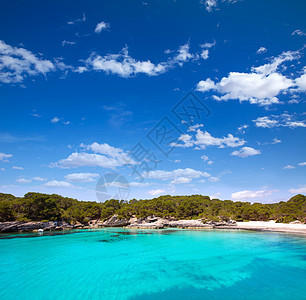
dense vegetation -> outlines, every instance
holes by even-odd
[[[267,204],[243,202],[234,202],[230,200],[225,200],[211,199],[207,196],[196,195],[188,196],[162,196],[149,200],[139,200],[133,199],[128,202],[115,200],[109,200],[103,203],[82,201],[53,194],[28,193],[22,197],[16,197],[10,194],[6,194],[0,193],[0,222],[7,221],[41,221],[45,220],[56,221],[62,220],[71,223],[80,222],[85,224],[92,219],[106,219],[114,214],[118,214],[121,218],[128,218],[132,216],[140,217],[144,217],[153,215],[161,217],[172,217],[181,219],[204,218],[208,220],[216,220],[221,219],[226,220],[230,218],[238,221],[253,220],[268,220],[273,219],[279,222],[288,222],[296,220],[306,222],[306,197],[300,194],[293,197],[286,202],[281,202],[273,204]]]

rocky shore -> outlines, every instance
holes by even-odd
[[[79,229],[94,229],[106,227],[122,227],[132,229],[158,229],[171,228],[194,229],[231,229],[242,230],[265,231],[269,231],[293,233],[306,234],[306,225],[298,221],[289,224],[277,223],[275,221],[263,222],[259,221],[241,222],[237,222],[233,220],[223,221],[207,221],[203,219],[189,220],[178,220],[174,218],[163,218],[151,216],[144,218],[139,218],[121,219],[116,215],[113,216],[104,221],[100,220],[92,220],[85,224],[79,223],[69,224],[65,222],[20,222],[16,221],[8,222],[0,222],[0,233],[21,232],[53,231]]]
[[[195,220],[184,220],[168,219],[156,217],[139,218],[121,219],[116,215],[115,215],[104,221],[98,220],[92,220],[87,223],[89,224],[83,224],[78,222],[73,224],[69,224],[65,222],[22,222],[18,221],[4,222],[0,222],[0,233],[19,232],[51,231],[61,230],[82,229],[91,229],[107,227],[123,227],[128,228],[151,229],[175,228],[202,229],[211,229],[220,226],[235,226],[236,222],[232,220],[225,222],[206,222],[201,219]]]

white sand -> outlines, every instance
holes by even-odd
[[[248,222],[237,222],[237,226],[234,227],[237,229],[260,230],[273,231],[282,232],[295,233],[299,233],[306,234],[306,224],[293,224],[275,223],[275,221],[250,221]]]

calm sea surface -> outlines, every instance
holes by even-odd
[[[73,231],[65,233],[24,234],[12,234],[0,235],[0,299],[136,299],[272,299],[306,299],[306,238],[287,234],[216,230],[195,231],[189,230],[132,230],[112,228],[108,229]]]

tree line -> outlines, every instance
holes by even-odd
[[[267,221],[272,219],[278,222],[290,222],[296,220],[306,222],[306,197],[300,194],[293,197],[286,202],[282,201],[278,203],[271,204],[253,203],[227,200],[211,199],[207,196],[198,195],[184,196],[174,196],[166,195],[148,200],[139,200],[133,199],[129,201],[117,200],[112,199],[101,203],[90,201],[82,201],[54,194],[30,193],[25,194],[24,197],[16,197],[10,194],[0,193],[0,222],[9,221],[65,221],[71,224],[78,222],[85,224],[94,219],[100,219],[104,220],[115,214],[122,218],[129,218],[133,216],[140,218],[150,216],[169,218],[186,219],[195,219],[202,218],[208,221],[213,221],[233,219],[237,221]]]

